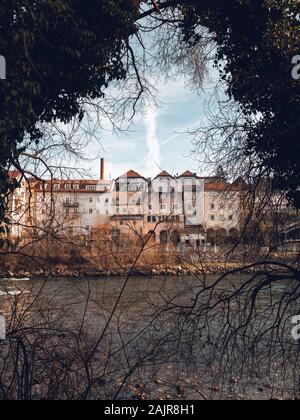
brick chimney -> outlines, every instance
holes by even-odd
[[[101,160],[100,175],[100,180],[104,180],[105,176],[105,162],[103,158]]]

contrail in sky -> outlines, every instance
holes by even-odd
[[[161,161],[160,150],[160,145],[157,136],[157,129],[156,122],[157,114],[155,109],[149,108],[144,120],[146,132],[146,137],[148,149],[149,153],[147,158],[146,167],[147,175],[155,175],[157,171],[157,166],[159,166]]]

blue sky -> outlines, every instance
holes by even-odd
[[[91,157],[100,154],[106,160],[106,178],[115,178],[132,169],[147,177],[155,176],[162,170],[166,170],[172,174],[181,173],[188,169],[192,171],[203,172],[192,154],[193,149],[192,138],[186,131],[194,129],[205,121],[205,104],[215,84],[211,77],[206,81],[204,91],[198,94],[186,87],[183,77],[176,80],[171,80],[166,83],[156,84],[158,106],[149,106],[145,111],[145,115],[138,115],[127,133],[114,134],[108,131],[99,132],[101,145],[93,144],[89,150]],[[99,175],[99,163],[97,159],[93,164],[92,175]]]

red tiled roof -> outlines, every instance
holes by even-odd
[[[180,177],[194,177],[198,176],[196,174],[191,172],[189,170],[185,171],[182,175],[181,173]]]
[[[135,171],[133,170],[131,170],[121,176],[121,178],[138,178],[145,179],[145,178]]]
[[[238,185],[234,185],[229,183],[223,182],[207,182],[209,183],[205,183],[205,191],[240,191],[241,189]]]
[[[107,192],[107,189],[103,191],[97,190],[99,189],[94,190],[86,189],[87,186],[93,186],[102,185],[96,180],[55,180],[51,181],[37,181],[32,183],[32,187],[34,191],[38,192],[42,192],[67,193],[73,192],[74,193],[103,193]],[[75,185],[80,187],[77,189],[72,188],[68,189],[65,188],[66,185],[75,186]],[[55,186],[59,186],[59,189],[56,189]]]
[[[174,178],[166,171],[162,171],[161,173],[157,175],[155,179],[161,177],[165,177]]]
[[[21,176],[21,172],[20,172],[17,170],[12,170],[8,172],[8,175],[9,179],[16,179]]]

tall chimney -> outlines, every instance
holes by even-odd
[[[105,162],[103,158],[101,160],[100,178],[100,180],[104,180],[105,176]]]

